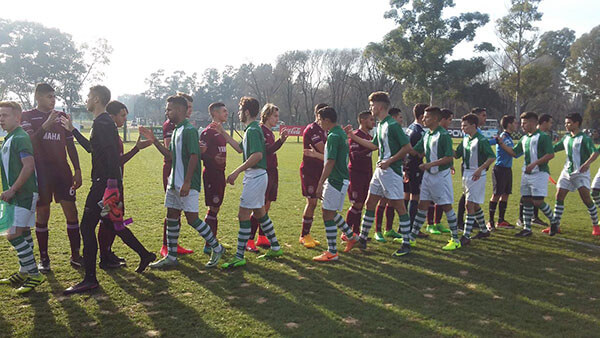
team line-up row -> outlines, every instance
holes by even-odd
[[[17,293],[27,293],[46,280],[42,272],[51,271],[48,250],[48,223],[52,199],[60,203],[67,219],[67,231],[71,248],[71,264],[86,268],[83,281],[65,290],[65,295],[97,289],[96,256],[100,248],[100,267],[105,269],[121,267],[125,260],[113,254],[111,247],[116,235],[141,257],[137,272],[142,272],[148,267],[159,269],[177,266],[177,255],[192,252],[178,245],[182,210],[187,221],[206,241],[205,252],[211,256],[205,267],[216,267],[226,250],[217,240],[218,215],[227,183],[234,185],[240,173],[244,173],[239,209],[239,232],[235,255],[220,267],[228,269],[246,265],[245,250],[257,251],[256,245],[270,247],[259,259],[271,259],[283,255],[268,213],[271,202],[276,200],[278,181],[276,152],[288,138],[284,130],[277,141],[271,130],[279,120],[278,107],[267,103],[261,110],[258,100],[244,96],[239,103],[239,119],[246,126],[242,142],[237,142],[222,128],[229,114],[224,104],[217,101],[209,106],[212,123],[200,133],[187,119],[191,114],[192,97],[181,93],[167,98],[162,144],[147,128],[140,127],[139,132],[146,140],[138,139],[134,148],[125,154],[117,131],[126,121],[128,111],[124,104],[111,100],[110,89],[100,85],[90,88],[86,104],[94,119],[89,141],[73,125],[70,116],[54,110],[56,94],[50,85],[41,83],[35,87],[36,109],[24,112],[16,102],[0,102],[0,125],[7,133],[2,146],[1,167],[3,188],[1,225],[5,227],[7,238],[17,252],[21,269],[0,282],[17,286]],[[429,207],[435,205],[446,214],[449,230],[438,224],[427,227],[430,233],[451,232],[451,238],[442,250],[452,251],[468,245],[472,239],[487,238],[494,227],[492,206],[500,205],[499,226],[510,226],[503,218],[512,185],[512,157],[525,156],[521,188],[524,228],[516,236],[529,237],[535,205],[550,219],[549,235],[558,233],[566,194],[577,189],[591,214],[594,235],[600,235],[595,201],[600,202],[600,180],[596,176],[591,199],[589,167],[599,154],[591,139],[581,131],[581,115],[569,114],[564,122],[569,133],[554,146],[549,135],[538,129],[538,115],[532,112],[522,113],[520,121],[525,134],[515,146],[510,136],[517,129],[517,120],[511,116],[502,117],[503,132],[497,139],[487,140],[477,127],[485,122],[485,109],[477,108],[462,118],[461,128],[465,135],[456,150],[445,127],[452,119],[452,111],[418,103],[413,110],[415,122],[409,126],[407,136],[398,121],[399,110],[391,107],[389,94],[375,91],[369,97],[370,110],[358,115],[359,129],[338,126],[336,110],[324,103],[315,107],[315,122],[308,125],[303,134],[304,152],[300,171],[303,194],[306,198],[300,243],[309,248],[320,244],[310,234],[315,207],[320,198],[328,249],[313,260],[319,262],[337,261],[337,228],[341,229],[346,252],[356,247],[366,251],[369,232],[376,219],[376,208],[387,209],[388,219],[397,213],[399,218],[398,233],[389,227],[384,234],[378,228],[374,239],[383,242],[387,236],[402,244],[393,256],[406,256],[414,248]],[[122,177],[124,164],[138,152],[153,144],[164,157],[163,174],[166,213],[161,261],[143,246],[127,226],[130,220],[125,220]],[[82,180],[74,138],[92,156],[92,182],[80,224],[74,197]],[[459,239],[457,217],[452,208],[453,200],[452,172],[454,158],[462,158],[463,206],[467,212],[463,233]],[[558,181],[557,201],[554,211],[545,203],[549,176],[548,163],[560,149],[567,152],[567,162]],[[481,206],[484,202],[486,172],[494,162],[494,192],[490,206],[491,220],[487,227]],[[226,177],[225,170],[227,144],[243,155],[243,163]],[[204,220],[199,219],[199,200],[202,183],[208,212]],[[36,265],[30,228],[35,227],[41,262]],[[347,193],[352,203],[345,219],[340,215]],[[379,157],[374,172],[370,153],[376,149]],[[470,237],[476,222],[481,231]],[[378,122],[374,138],[369,133],[375,126],[375,118]],[[83,240],[83,257],[80,256],[80,233]],[[492,144],[497,144],[497,154],[492,151]],[[259,227],[260,233],[256,243],[254,237]],[[73,167],[73,173],[67,161],[67,154]],[[99,222],[98,239],[95,230]]]

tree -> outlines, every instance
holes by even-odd
[[[589,33],[585,33],[572,44],[570,51],[570,55],[567,61],[567,71],[568,77],[572,85],[572,90],[582,94],[589,100],[600,99],[600,26],[595,26]]]
[[[449,7],[454,7],[454,2],[450,0],[412,0],[412,8],[406,8],[410,0],[390,0],[392,9],[385,14],[386,18],[393,19],[399,26],[387,34],[381,43],[372,43],[367,46],[367,52],[376,55],[382,68],[391,76],[400,81],[405,81],[410,92],[427,92],[430,103],[444,88],[437,83],[441,73],[446,69],[448,56],[452,55],[454,48],[463,41],[472,41],[478,28],[486,24],[489,19],[488,15],[477,12],[464,13],[447,18],[443,18],[443,10]]]

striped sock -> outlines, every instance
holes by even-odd
[[[166,220],[167,224],[166,239],[167,240],[168,252],[167,258],[173,260],[177,260],[177,251],[178,239],[180,230],[179,219],[173,219],[167,218]]]
[[[340,228],[343,233],[345,233],[348,238],[350,238],[354,236],[353,230],[349,226],[345,221],[343,217],[339,214],[336,214],[336,215],[333,220],[337,227]]]
[[[410,217],[407,212],[404,214],[399,216],[400,228],[400,232],[402,236],[403,240],[403,244],[410,244]]]
[[[485,223],[485,219],[483,210],[480,208],[475,214],[474,213],[475,219],[479,226],[479,228],[482,233],[486,233],[488,231],[487,227]]]
[[[449,227],[451,231],[452,238],[456,241],[458,241],[458,232],[457,221],[457,217],[454,211],[451,209],[450,211],[446,212],[447,222],[448,220]]]
[[[244,255],[246,246],[246,244],[250,236],[251,230],[251,221],[249,220],[241,221],[240,219],[239,223],[240,227],[238,234],[238,240],[237,249],[235,257],[239,259],[244,259]]]
[[[33,253],[34,247],[33,240],[31,235],[31,231],[28,229],[24,231],[22,235],[25,241],[30,245],[32,251]],[[28,273],[28,271],[22,266],[20,266],[20,268],[19,272],[22,273]]]
[[[554,209],[552,218],[553,220],[552,224],[557,224],[555,225],[560,226],[561,221],[564,210],[564,201],[561,201],[557,200]]]
[[[524,204],[523,207],[523,217],[524,229],[527,230],[531,231],[531,226],[533,215],[533,205],[529,204]]]
[[[273,223],[269,217],[266,213],[259,221],[260,227],[267,238],[268,238],[271,245],[271,250],[277,251],[281,249],[275,234],[274,226]]]
[[[410,240],[415,240],[420,230],[426,219],[427,210],[424,210],[418,209],[413,222],[411,231],[410,236]]]
[[[473,225],[474,225],[476,216],[473,214],[467,214],[463,235],[468,238],[470,238],[470,235],[472,231]]]
[[[591,219],[592,221],[592,225],[598,225],[598,216],[596,204],[592,203],[588,206],[588,211]]]
[[[16,250],[20,265],[26,271],[30,274],[35,275],[39,273],[35,260],[34,254],[32,249],[30,245],[23,237],[24,236],[19,236],[9,241]]]
[[[594,202],[597,208],[600,208],[600,191],[596,190],[593,190],[591,195]]]
[[[363,240],[367,240],[369,232],[372,226],[375,219],[375,211],[373,210],[366,210],[364,215],[363,217],[361,229],[360,238]]]
[[[336,244],[337,230],[336,224],[334,220],[326,220],[325,223],[326,238],[327,238],[328,251],[333,254],[337,254],[337,248]]]
[[[198,217],[194,222],[190,224],[205,240],[206,242],[211,248],[216,250],[216,252],[220,252],[222,248],[221,247],[218,241],[211,230],[209,225],[200,219]]]
[[[550,206],[544,202],[543,202],[541,206],[539,208],[550,221],[551,223],[554,222],[554,218],[552,210]],[[562,211],[561,214],[562,216]]]

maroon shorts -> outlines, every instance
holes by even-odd
[[[223,201],[225,190],[226,183],[224,171],[212,171],[203,170],[203,177],[205,200],[205,205],[209,207],[220,207]]]
[[[167,187],[168,183],[168,179],[171,171],[171,162],[165,162],[163,165],[163,187],[165,192]]]
[[[42,165],[36,173],[37,175],[39,199],[36,206],[47,206],[52,202],[53,196],[55,202],[68,201],[74,202],[76,199],[76,193],[72,186],[73,186],[73,178],[72,173],[69,167],[59,169],[55,167]]]
[[[277,168],[272,170],[268,170],[267,172],[268,176],[268,183],[265,198],[266,201],[276,201],[277,199],[278,187],[278,172]]]
[[[351,203],[364,203],[367,197],[369,190],[370,183],[372,175],[362,172],[349,170],[349,174],[350,182],[348,189],[348,196]]]
[[[316,174],[305,173],[307,170],[301,166],[300,171],[302,191],[302,195],[309,198],[317,198],[316,193],[317,187],[320,177],[320,172],[317,176]]]

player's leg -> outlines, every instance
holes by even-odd
[[[553,213],[553,221],[550,226],[542,230],[543,233],[550,233],[552,227],[555,227],[557,232],[560,232],[560,227],[562,216],[564,212],[565,207],[564,206],[564,201],[566,197],[570,190],[570,188],[567,188],[564,181],[568,179],[559,179],[558,183],[558,187],[555,198],[556,200]]]
[[[598,228],[598,215],[597,208],[594,202],[591,197],[589,187],[583,186],[581,186],[578,190],[581,198],[584,203],[588,209],[588,213],[589,213],[592,224],[594,230]]]
[[[205,170],[202,176],[204,185],[205,204],[208,208],[207,213],[205,217],[204,222],[208,224],[214,236],[217,237],[218,231],[218,214],[224,198],[226,182],[224,172],[219,172],[208,174],[210,172]],[[203,251],[206,254],[210,255],[211,251],[210,247],[206,242]]]
[[[514,236],[521,237],[526,237],[532,235],[531,228],[531,223],[533,216],[533,200],[531,195],[522,195],[523,211],[523,229],[518,233]]]
[[[260,228],[268,240],[270,248],[266,253],[257,258],[262,259],[277,257],[281,256],[284,253],[277,239],[275,232],[274,225],[268,214],[267,202],[264,207],[253,210],[253,216],[258,220]],[[270,208],[270,203],[268,203],[268,204]]]
[[[19,261],[20,268],[19,272],[15,273],[8,277],[0,280],[0,284],[11,284],[20,285],[16,292],[20,294],[27,293],[45,281],[45,278],[39,271],[36,264],[32,244],[27,241],[25,237],[30,233],[30,227],[25,222],[29,222],[33,225],[35,218],[33,210],[29,210],[15,206],[14,224],[19,224],[19,226],[14,226],[9,229],[6,237],[15,250]]]
[[[299,238],[299,242],[307,248],[312,248],[321,244],[311,236],[310,232],[313,222],[314,214],[319,196],[316,196],[316,187],[320,177],[312,177],[308,175],[304,175],[302,167],[300,170],[302,194],[306,199],[306,204],[303,212],[301,236]]]
[[[165,219],[166,227],[167,254],[164,258],[154,263],[149,264],[151,268],[162,268],[177,265],[178,249],[178,240],[180,232],[180,226],[181,208],[172,203],[167,205],[167,214]]]
[[[504,195],[500,195],[498,205],[498,211],[499,211],[497,227],[508,228],[512,229],[515,227],[514,226],[507,222],[505,216],[507,208],[509,198],[510,194],[502,194]]]
[[[552,208],[544,201],[545,195],[540,195],[536,196],[533,196],[533,204],[534,208],[536,207],[541,211],[543,212],[550,222],[552,224],[554,220],[553,215]]]
[[[205,266],[209,268],[217,266],[218,262],[224,253],[224,247],[220,245],[217,239],[214,235],[209,225],[199,218],[198,209],[198,197],[199,193],[195,190],[191,189],[189,195],[185,197],[186,201],[184,203],[184,213],[187,221],[190,226],[195,229],[198,233],[212,249],[211,256]]]
[[[39,188],[40,194],[40,199],[36,208],[36,220],[35,229],[40,255],[40,261],[38,266],[39,272],[46,273],[51,270],[50,264],[50,260],[48,252],[48,242],[49,234],[48,223],[50,215],[50,205],[51,197],[46,199],[42,200],[42,196],[46,194],[41,190],[45,188]]]
[[[398,213],[399,219],[399,223],[401,238],[394,239],[395,242],[402,241],[402,247],[392,254],[395,256],[402,256],[407,255],[410,251],[411,247],[410,240],[410,217],[407,212],[404,202],[404,200],[390,200],[389,205]]]
[[[455,212],[453,211],[452,204],[443,204],[442,207],[446,215],[449,226],[451,233],[451,238],[449,242],[441,249],[446,250],[453,250],[457,249],[461,247],[460,242],[458,237],[458,233],[457,218]]]
[[[393,205],[387,204],[385,209],[386,227],[386,231],[384,234],[385,236],[395,238],[400,238],[399,234],[393,229],[394,220],[395,216],[396,210]],[[403,205],[404,204],[404,200],[402,200]]]
[[[444,225],[441,222],[443,214],[444,213],[442,208],[439,204],[435,204],[434,211],[434,220],[437,230],[438,230],[442,233],[450,233],[450,230]]]
[[[464,219],[466,208],[466,197],[464,193],[463,193],[460,198],[458,204],[457,218],[458,222],[458,227],[463,227],[465,218]]]
[[[466,210],[467,214],[466,216],[466,220],[462,237],[460,239],[461,246],[467,246],[470,242],[472,229],[476,221],[475,218],[475,210],[476,204],[467,200]]]
[[[253,227],[254,225],[254,221],[256,221],[256,225],[258,226],[258,240],[256,241],[256,245],[265,249],[269,249],[270,247],[270,242],[268,238],[265,234],[263,229],[260,225],[260,221],[259,218],[257,218],[255,213],[252,214],[254,215],[250,218],[253,222]],[[265,203],[264,210],[267,214],[270,209],[271,204],[271,200],[268,199],[270,198],[274,198],[269,196],[269,188],[268,188],[266,197],[265,198]],[[250,237],[254,239],[254,236]],[[256,230],[253,232],[256,233]]]
[[[489,229],[495,229],[496,225],[495,220],[495,215],[500,197],[501,194],[499,193],[501,180],[502,180],[500,169],[502,167],[494,166],[492,173],[493,193],[491,198],[489,202],[488,212],[489,212]]]
[[[138,266],[135,271],[139,273],[143,272],[150,263],[156,259],[156,255],[148,251],[137,238],[130,229],[124,226],[123,224],[117,225],[107,218],[103,218],[102,221],[106,226],[106,231],[113,232],[117,236],[130,248],[140,256],[140,262]]]
[[[378,204],[376,208],[375,216],[376,234],[376,240],[381,241],[379,242],[384,242],[387,241],[383,238],[382,227],[383,222],[385,213],[387,209],[387,200],[383,198],[382,198]],[[377,240],[377,234],[381,234],[381,240]]]
[[[97,234],[100,257],[99,267],[103,269],[111,269],[118,268],[124,265],[124,258],[122,262],[111,250],[112,243],[116,235],[114,232],[109,229],[109,225],[101,220]]]
[[[73,201],[62,199],[60,202],[62,209],[66,219],[67,227],[67,231],[70,244],[71,252],[71,256],[70,261],[72,265],[79,267],[83,266],[83,259],[80,254],[80,229],[79,225],[77,208],[74,199]],[[73,198],[74,196],[74,190],[73,192]]]
[[[167,233],[168,221],[166,218],[163,222],[163,245],[161,248],[161,256],[166,257],[168,253]],[[165,193],[167,190],[168,181],[171,171],[171,163],[163,163],[163,186]],[[183,247],[178,244],[177,247],[177,254],[192,254],[194,250],[187,249]]]
[[[375,220],[375,209],[382,197],[379,193],[379,187],[378,183],[372,183],[370,189],[366,202],[366,209],[362,219],[360,232],[360,236],[361,242],[367,242],[369,232]],[[381,242],[386,240],[379,234],[377,232],[375,237],[377,241]],[[389,204],[389,199],[387,203]]]
[[[430,234],[433,234],[438,235],[442,233],[437,229],[437,227],[435,224],[435,204],[431,203],[427,211],[427,224],[426,229],[425,231]]]

